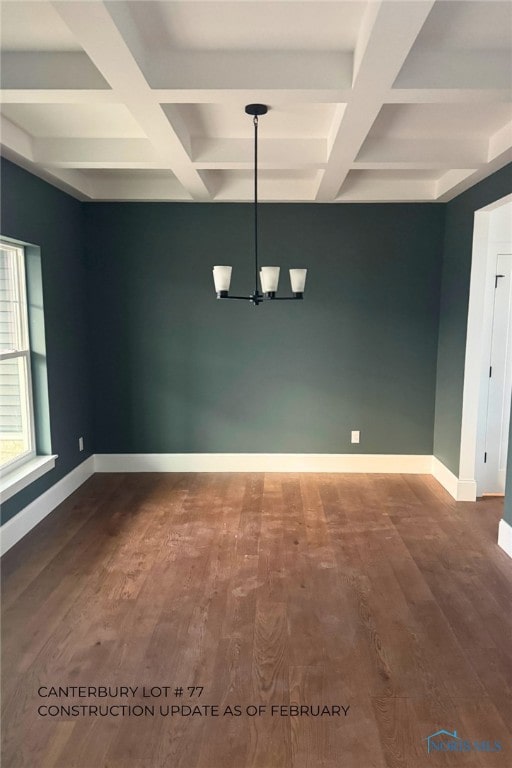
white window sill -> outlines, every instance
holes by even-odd
[[[57,455],[46,455],[42,456],[37,456],[22,465],[0,477],[0,502],[4,502],[29,485],[47,472],[54,468]]]

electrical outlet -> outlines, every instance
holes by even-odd
[[[79,449],[80,452],[84,450],[84,442],[83,437],[79,437],[78,441]]]
[[[354,444],[359,444],[360,442],[360,431],[358,430],[352,430],[351,433],[351,443]]]

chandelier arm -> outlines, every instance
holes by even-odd
[[[291,296],[284,296],[286,297],[281,296],[269,297],[268,300],[265,296],[265,300],[274,301],[286,301],[303,300],[303,295],[302,293],[297,295]]]
[[[222,300],[226,299],[233,300],[239,300],[254,301],[256,298],[258,302],[269,301],[286,301],[303,300],[303,294],[294,295],[294,296],[281,297],[273,296],[271,297],[264,294],[257,293],[257,294],[250,296],[219,295],[217,298]]]
[[[226,299],[231,300],[242,300],[251,301],[253,297],[249,296],[237,296],[229,295],[225,296],[221,295],[217,297],[219,298],[217,299],[224,300]]]

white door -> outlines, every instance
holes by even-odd
[[[482,480],[481,493],[504,493],[512,390],[512,253],[498,253],[495,283],[487,405],[484,456],[481,476]]]

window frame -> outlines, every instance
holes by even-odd
[[[37,457],[36,442],[34,404],[31,364],[31,353],[28,308],[28,297],[25,260],[27,251],[23,245],[0,238],[0,245],[4,248],[15,252],[16,266],[15,278],[17,283],[16,290],[19,301],[19,305],[15,315],[18,337],[21,341],[19,349],[0,350],[0,360],[24,360],[24,376],[25,382],[21,418],[27,422],[26,429],[29,445],[28,449],[21,454],[0,465],[0,477],[6,476]]]

